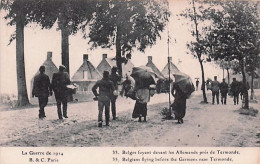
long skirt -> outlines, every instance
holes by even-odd
[[[179,99],[177,100],[175,99],[173,104],[171,106],[173,111],[175,115],[176,120],[177,119],[181,119],[184,118],[184,117],[186,113],[186,99]]]
[[[132,114],[132,118],[145,117],[146,117],[147,113],[147,103],[141,103],[137,101],[136,101],[134,109]]]

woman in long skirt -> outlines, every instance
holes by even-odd
[[[141,122],[141,117],[144,117],[144,120],[142,121],[146,122],[147,110],[147,104],[150,100],[150,96],[153,96],[155,93],[155,89],[156,89],[155,85],[151,85],[149,88],[145,88],[137,89],[136,94],[136,101],[132,116],[132,118],[139,118],[139,120],[137,121]]]
[[[178,123],[183,123],[183,119],[186,113],[186,102],[187,96],[180,88],[178,84],[174,83],[172,88],[172,92],[171,92],[174,97],[175,97],[174,102],[171,106],[173,111],[174,111],[175,117],[178,121]]]

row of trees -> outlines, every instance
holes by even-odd
[[[119,70],[119,74],[122,75],[122,69],[121,64],[131,52],[135,48],[140,51],[144,51],[149,46],[154,45],[161,32],[163,31],[170,15],[167,9],[167,1],[145,0],[140,1],[136,0],[1,0],[1,9],[7,10],[7,14],[4,18],[10,21],[7,25],[16,26],[16,32],[11,36],[10,43],[16,39],[16,53],[17,75],[18,97],[18,102],[17,106],[24,106],[29,104],[25,76],[24,53],[24,28],[31,23],[37,23],[44,29],[49,29],[53,27],[56,22],[61,33],[62,64],[66,66],[69,74],[69,36],[75,34],[79,31],[83,31],[84,37],[89,39],[89,44],[94,48],[98,47],[107,48],[114,46],[116,47],[116,52],[115,56]]]
[[[42,28],[49,29],[57,22],[58,28],[61,32],[62,44],[62,64],[66,66],[69,72],[69,36],[81,31],[83,32],[85,38],[89,38],[89,44],[94,48],[98,47],[107,48],[115,46],[116,50],[115,56],[120,75],[122,71],[121,65],[127,55],[135,48],[140,51],[144,51],[147,46],[151,46],[155,44],[158,37],[165,27],[169,17],[169,12],[167,9],[167,1],[145,0],[140,1],[136,0],[66,0],[1,0],[1,9],[5,9],[8,13],[4,18],[9,20],[9,25],[16,26],[15,34],[11,36],[10,42],[16,39],[17,74],[18,96],[18,106],[23,106],[29,103],[26,86],[24,60],[24,27],[31,23],[38,23]],[[259,64],[259,19],[257,9],[257,3],[253,2],[237,1],[233,0],[229,1],[201,1],[198,3],[193,0],[191,1],[192,8],[187,8],[181,15],[191,20],[190,22],[193,28],[191,32],[195,39],[187,45],[200,64],[202,73],[202,82],[203,102],[207,104],[207,99],[205,91],[204,62],[217,61],[227,70],[232,69],[242,73],[244,86],[246,83],[246,73],[250,74],[252,78],[256,77],[255,71]],[[245,108],[248,108],[248,94],[246,91],[245,96]],[[239,67],[233,67],[234,63]],[[233,65],[229,66],[230,62]]]
[[[195,0],[192,0],[192,9],[188,9],[181,15],[191,19],[195,26],[191,32],[196,39],[189,44],[188,45],[192,53],[199,61],[201,65],[202,77],[202,83],[205,84],[204,78],[203,61],[208,62],[212,60],[217,61],[221,67],[227,70],[232,69],[238,73],[242,73],[243,81],[243,87],[246,88],[247,82],[246,72],[252,77],[251,89],[253,86],[253,80],[256,75],[256,71],[260,64],[260,30],[258,10],[258,2],[242,1],[231,0],[229,1],[199,1],[196,8]],[[245,103],[244,108],[249,109],[249,104],[248,91],[244,89]],[[204,102],[207,103],[207,99],[205,93],[205,86],[202,87]]]

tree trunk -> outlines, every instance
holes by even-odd
[[[65,27],[63,27],[61,28],[62,46],[61,44],[62,52],[62,66],[63,64],[66,68],[66,73],[67,71],[70,76],[69,58],[69,29]],[[70,94],[69,93],[67,98],[68,102],[72,102],[73,100],[73,96],[74,95]]]
[[[254,71],[252,71],[251,74],[251,94],[250,99],[253,100],[254,98]]]
[[[120,37],[121,39],[120,31],[119,27],[117,27],[116,42],[116,62],[118,70],[119,76],[122,77],[122,59],[121,52],[122,50],[121,51]]]
[[[203,61],[201,59],[201,52],[196,52],[201,68],[202,76],[202,84],[201,88],[203,95],[203,101],[204,103],[208,103],[207,100],[205,89],[205,83],[204,72],[203,63],[202,63]],[[195,7],[194,0],[192,1],[193,7],[194,17],[193,21],[194,20],[195,28],[196,40],[198,44],[199,42],[199,36],[198,25],[197,18],[196,9]]]
[[[67,28],[66,27],[62,27],[61,29],[62,41],[62,63],[66,68],[66,72],[67,70],[68,74],[70,74],[69,59],[69,32]]]
[[[225,69],[227,70],[228,80],[228,85],[230,85],[230,76],[229,69]]]
[[[247,88],[247,84],[245,72],[245,61],[243,60],[240,61],[242,62],[241,65],[242,70],[243,84],[243,92],[242,90],[244,98],[245,102],[243,109],[244,108],[245,109],[249,109],[249,105],[248,90],[245,88]]]
[[[29,101],[27,92],[26,81],[25,72],[24,53],[24,20],[22,11],[18,11],[16,19],[16,60],[17,78],[18,93],[18,97],[17,106],[22,107],[20,106],[25,106],[29,104],[30,104]]]
[[[207,98],[205,90],[205,83],[204,70],[203,63],[201,59],[199,57],[199,62],[201,67],[202,79],[202,84],[201,88],[203,95],[203,101],[204,103],[208,103],[207,100]]]

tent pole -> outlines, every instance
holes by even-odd
[[[170,96],[171,92],[171,85],[170,80],[171,82],[170,77],[170,57],[169,52],[170,54],[169,49],[169,41],[170,43],[169,34],[169,21],[168,19],[167,26],[167,31],[168,39],[167,37],[168,52],[168,73],[169,77],[168,75],[169,85],[169,93],[168,91],[169,95],[168,93],[169,98],[168,96],[169,100],[169,116],[167,117],[171,118],[172,117],[171,114],[172,116],[171,105],[171,94]],[[168,12],[169,10],[169,1],[167,1],[167,2]]]

